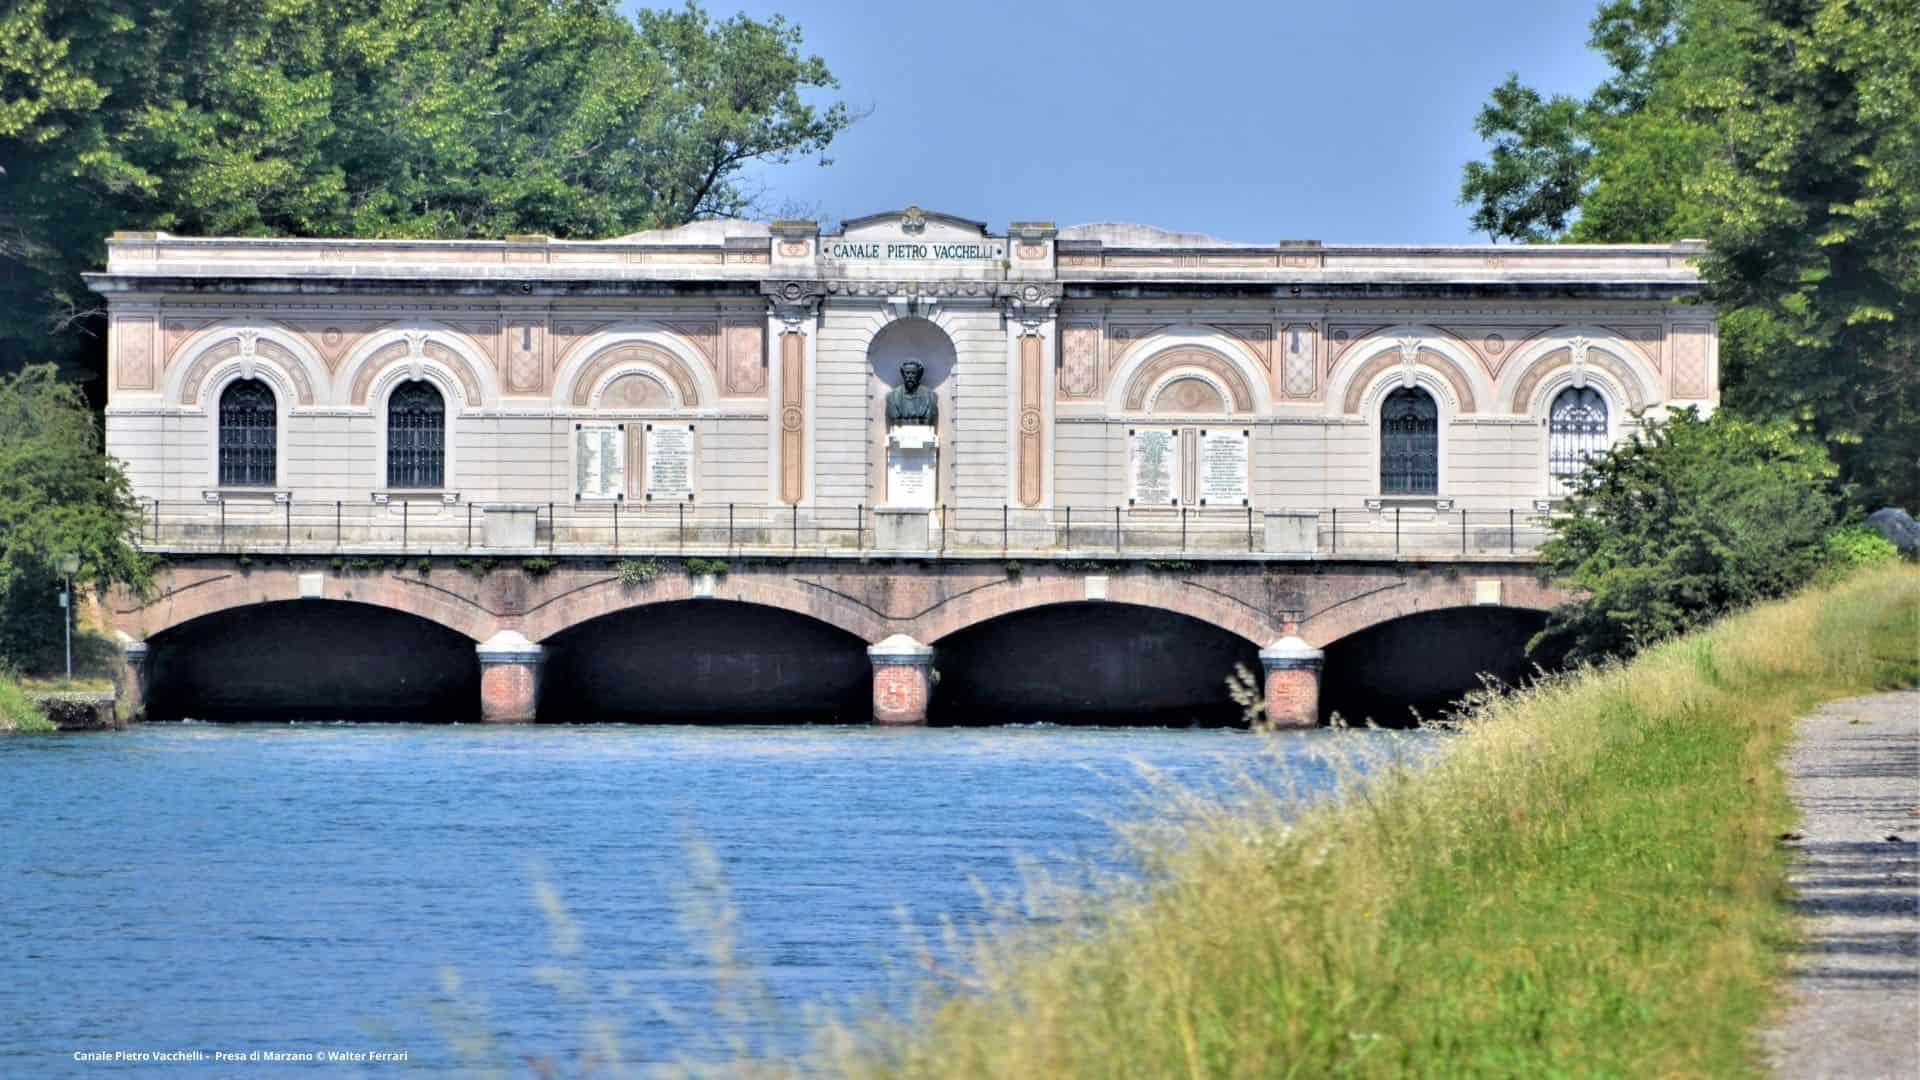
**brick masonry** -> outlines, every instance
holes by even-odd
[[[875,664],[873,694],[873,718],[875,723],[883,725],[919,725],[925,723],[931,692],[931,669],[926,664]]]
[[[1315,667],[1272,668],[1265,674],[1265,699],[1267,722],[1274,727],[1312,727],[1318,722],[1320,672]]]
[[[247,565],[217,557],[177,557],[160,570],[152,594],[139,598],[121,589],[107,597],[114,628],[136,643],[203,616],[260,603],[340,601],[400,610],[454,630],[480,644],[508,634],[514,644],[483,663],[484,716],[490,720],[531,719],[538,702],[539,643],[599,616],[652,604],[711,599],[770,606],[815,618],[870,644],[903,634],[918,649],[982,622],[1028,609],[1093,600],[1174,611],[1264,645],[1288,636],[1313,649],[1404,615],[1484,603],[1489,594],[1503,606],[1546,611],[1569,594],[1543,581],[1531,560],[1394,561],[1202,561],[1154,570],[1139,561],[1029,562],[1018,575],[991,559],[862,560],[822,558],[737,562],[730,572],[702,587],[667,558],[657,578],[625,585],[611,559],[564,559],[549,573],[532,576],[507,559],[479,578],[442,564],[426,575],[411,567],[369,572],[340,572],[319,559]],[[875,655],[875,714],[923,721],[931,677],[930,657],[915,666],[900,657]],[[1271,670],[1265,683],[1272,716],[1312,720],[1317,703],[1317,672],[1277,677]]]
[[[534,721],[537,713],[541,664],[526,662],[482,663],[480,683],[482,721],[489,723],[521,723]]]

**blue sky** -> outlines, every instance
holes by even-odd
[[[1008,220],[1135,221],[1251,242],[1309,238],[1330,242],[1478,242],[1457,199],[1461,164],[1482,152],[1470,125],[1480,105],[1509,70],[1543,90],[1584,94],[1605,75],[1605,64],[1585,44],[1596,0],[1374,0],[1366,3],[1218,0],[874,2],[870,0],[711,0],[712,14],[786,15],[841,79],[844,100],[872,112],[836,141],[825,169],[810,159],[750,174],[770,208],[792,203],[828,222],[914,203],[1004,227]]]

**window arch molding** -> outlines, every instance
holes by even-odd
[[[1146,415],[1154,398],[1165,384],[1181,377],[1200,377],[1220,391],[1231,416],[1261,415],[1270,411],[1271,401],[1264,373],[1250,366],[1237,351],[1229,351],[1210,341],[1196,342],[1168,333],[1169,340],[1154,340],[1151,347],[1137,347],[1112,375],[1106,405],[1109,415]]]
[[[217,409],[218,395],[235,371],[249,371],[270,381],[286,407],[325,405],[328,386],[325,366],[310,345],[296,335],[276,326],[263,326],[239,320],[227,320],[197,331],[181,344],[162,379],[162,392],[165,401],[211,412]]]
[[[1563,325],[1520,344],[1502,369],[1496,390],[1497,400],[1515,415],[1544,416],[1545,403],[1552,399],[1571,372],[1571,355],[1576,339],[1584,339],[1590,352],[1600,352],[1613,359],[1594,357],[1584,366],[1589,381],[1604,382],[1611,393],[1609,404],[1624,416],[1628,409],[1656,406],[1660,401],[1661,375],[1641,346],[1604,327],[1585,325]],[[1564,349],[1569,354],[1563,359],[1549,359]]]
[[[349,407],[383,410],[393,380],[424,376],[423,372],[434,371],[451,382],[452,393],[447,396],[449,412],[480,409],[499,401],[500,389],[493,363],[478,350],[469,336],[430,320],[413,320],[371,333],[343,359],[333,377],[335,400]],[[442,384],[441,389],[446,394],[450,386]]]
[[[282,491],[289,488],[287,441],[294,391],[292,384],[285,374],[270,366],[260,364],[249,371],[237,362],[220,365],[203,384],[199,398],[207,419],[208,464],[206,474],[206,487],[210,491],[239,486],[255,488],[267,487]],[[269,485],[230,485],[222,483],[221,456],[222,431],[221,404],[228,389],[235,384],[251,380],[266,385],[274,400],[275,431],[274,450],[274,477]]]
[[[1425,324],[1403,324],[1376,330],[1347,345],[1332,366],[1326,380],[1326,410],[1329,415],[1365,416],[1379,407],[1375,394],[1380,378],[1398,379],[1405,364],[1400,349],[1411,342],[1415,351],[1415,371],[1441,396],[1454,414],[1483,412],[1493,398],[1493,386],[1479,361],[1452,335]]]
[[[406,363],[399,363],[382,372],[369,390],[368,401],[372,408],[376,449],[369,478],[370,491],[381,491],[458,492],[458,434],[465,410],[462,380],[437,361],[423,359],[416,374]],[[413,381],[425,382],[440,393],[445,411],[442,432],[442,480],[437,487],[393,489],[389,484],[388,465],[392,449],[390,439],[392,397],[400,388]]]
[[[675,373],[676,394],[685,408],[708,408],[722,399],[713,369],[687,338],[662,324],[649,321],[636,321],[607,326],[569,348],[555,373],[549,403],[558,410],[575,411],[590,408],[589,396],[599,390],[605,371],[599,369],[624,346],[642,346],[633,353],[652,355],[663,370]],[[624,354],[615,364],[627,362]]]

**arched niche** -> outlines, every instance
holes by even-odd
[[[868,344],[868,450],[867,505],[880,505],[886,500],[886,396],[901,383],[899,368],[909,359],[918,360],[925,368],[923,386],[933,389],[939,403],[937,434],[940,441],[939,454],[938,502],[951,503],[955,489],[955,420],[958,384],[957,351],[949,334],[931,319],[912,316],[890,321],[877,332]]]

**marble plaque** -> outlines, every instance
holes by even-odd
[[[937,468],[938,440],[931,426],[902,425],[892,429],[888,434],[887,455],[887,505],[891,507],[932,509],[937,503]]]
[[[625,491],[625,446],[624,425],[605,423],[576,423],[576,493],[579,498],[614,499]]]
[[[695,432],[685,424],[657,423],[646,425],[646,498],[656,502],[687,501],[693,496],[693,464]]]
[[[1248,499],[1248,474],[1249,434],[1247,429],[1209,429],[1201,431],[1198,468],[1198,495],[1201,506],[1245,505]]]
[[[1177,505],[1179,501],[1180,445],[1177,428],[1135,428],[1129,430],[1129,485],[1128,496],[1130,505]]]

